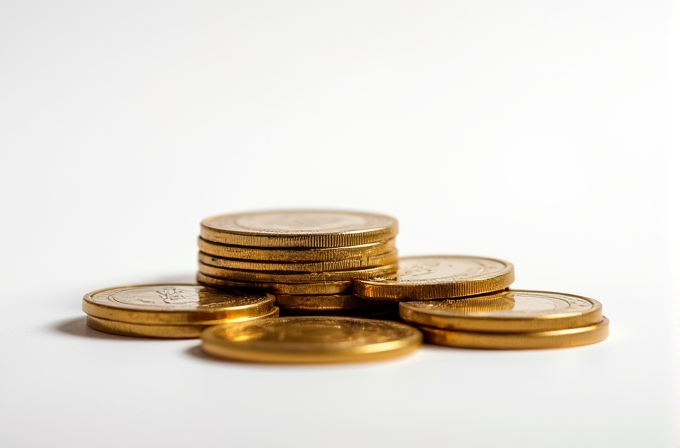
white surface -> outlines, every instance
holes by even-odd
[[[677,3],[654,1],[592,1],[576,2],[428,2],[1,2],[1,172],[0,447],[360,446],[509,447],[670,447],[677,443],[677,369],[678,225],[678,24]],[[386,212],[400,219],[398,245],[403,255],[442,253],[486,255],[510,260],[516,265],[516,287],[567,292],[598,298],[611,322],[611,337],[601,345],[559,350],[503,352],[425,347],[413,356],[391,362],[333,367],[272,367],[215,361],[202,354],[196,341],[155,341],[110,336],[86,328],[79,301],[86,291],[123,284],[192,280],[199,220],[215,213],[286,207],[326,207]]]

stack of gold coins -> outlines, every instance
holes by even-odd
[[[202,221],[199,241],[199,270],[196,278],[199,283],[217,288],[228,287],[258,288],[275,294],[279,308],[290,313],[345,313],[385,306],[381,303],[356,297],[352,292],[352,281],[356,279],[391,278],[396,274],[398,260],[395,240],[398,230],[397,220],[387,215],[359,212],[320,210],[291,210],[242,213],[213,216]]]
[[[509,290],[494,294],[458,300],[413,301],[400,303],[400,315],[404,321],[417,325],[423,333],[426,341],[434,344],[468,348],[495,349],[536,349],[570,347],[597,343],[607,338],[609,321],[602,314],[602,306],[598,301],[584,297],[568,294],[552,292],[519,290]]]
[[[434,344],[468,348],[497,349],[521,349],[566,347],[590,344],[604,340],[608,334],[608,320],[602,316],[601,304],[593,299],[562,293],[519,290],[507,290],[514,279],[514,266],[501,260],[480,257],[458,256],[424,256],[402,258],[397,276],[391,279],[369,279],[356,281],[354,291],[358,296],[369,299],[399,301],[399,316],[406,322],[418,326],[424,335],[425,341]]]
[[[120,335],[165,338],[197,338],[203,330],[210,326],[243,322],[278,316],[278,308],[274,306],[275,300],[274,296],[263,292],[228,289],[218,290],[198,285],[145,285],[111,288],[94,291],[85,295],[82,302],[83,310],[87,315],[87,325],[97,330]]]

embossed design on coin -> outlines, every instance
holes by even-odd
[[[374,360],[403,355],[415,349],[423,338],[418,330],[400,323],[365,319],[342,317],[320,317],[293,317],[273,319],[234,325],[213,327],[202,333],[203,348],[210,353],[224,358],[266,362],[309,362],[314,363]]]
[[[152,286],[148,287],[120,288],[102,292],[92,295],[89,300],[99,304],[132,309],[181,310],[191,310],[195,309],[237,306],[245,306],[257,303],[262,300],[261,296],[250,294],[234,289],[230,291],[219,291],[197,285],[188,285],[184,286],[174,285],[156,287]]]
[[[501,309],[470,307],[465,302],[473,299],[453,300],[400,302],[400,316],[407,321],[439,328],[469,331],[504,332],[522,332],[555,330],[595,324],[602,319],[602,305],[596,300],[564,293],[521,290],[510,290],[476,298],[477,301],[485,301],[491,306],[495,303],[504,305]]]

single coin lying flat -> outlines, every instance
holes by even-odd
[[[229,245],[257,247],[274,247],[291,248],[295,247],[314,248],[346,247],[381,242],[394,238],[398,231],[398,221],[394,218],[380,214],[345,211],[321,210],[283,210],[227,214],[207,218],[201,222],[201,236],[204,240]]]
[[[102,289],[87,294],[83,297],[82,309],[89,316],[88,323],[92,328],[118,334],[131,335],[137,330],[137,335],[146,335],[154,337],[186,337],[187,332],[192,333],[194,338],[206,326],[271,316],[274,311],[275,296],[261,291],[229,289],[218,290],[199,285],[181,284],[161,284],[130,286]]]
[[[554,292],[522,290],[508,290],[483,296],[453,300],[412,301],[399,303],[400,315],[403,320],[421,325],[443,329],[479,332],[508,333],[550,331],[595,325],[602,320],[602,307],[599,301],[585,297],[569,294]]]
[[[354,294],[367,299],[390,300],[424,300],[465,297],[500,291],[508,287],[514,281],[514,268],[511,263],[497,259],[469,256],[419,256],[417,257],[403,257],[399,259],[396,277],[390,278],[358,279],[354,280]]]
[[[403,356],[415,350],[422,343],[422,334],[416,329],[402,323],[357,318],[319,316],[315,317],[288,317],[217,326],[206,329],[201,335],[203,349],[210,354],[232,360],[277,363],[328,363],[373,361]]]
[[[464,348],[485,349],[540,349],[572,347],[598,343],[606,339],[609,331],[609,320],[603,316],[600,322],[587,326],[558,330],[533,332],[527,333],[491,333],[448,330],[423,326],[418,328],[423,332],[426,342],[433,344]]]

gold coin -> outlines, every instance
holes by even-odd
[[[237,259],[241,260],[287,262],[311,262],[328,261],[349,260],[366,261],[372,257],[394,251],[396,246],[394,238],[384,241],[356,246],[329,248],[318,248],[314,249],[294,248],[290,249],[280,248],[265,249],[254,247],[232,246],[211,242],[199,237],[198,242],[199,250],[207,254],[219,257]]]
[[[429,327],[419,327],[425,336],[425,341],[434,344],[465,348],[490,349],[538,349],[571,347],[592,344],[603,341],[607,338],[609,330],[609,321],[604,316],[600,322],[592,325],[567,329],[527,333],[493,333],[458,331],[440,329]]]
[[[233,360],[280,363],[324,363],[374,361],[405,355],[415,350],[422,343],[422,335],[414,328],[400,323],[366,319],[342,317],[309,316],[311,317],[289,317],[249,322],[240,324],[216,326],[207,329],[201,335],[203,349],[213,355]]]
[[[514,279],[514,268],[512,264],[501,260],[480,257],[464,256],[419,256],[399,258],[399,269],[395,279],[357,279],[354,283],[354,294],[363,298],[385,300],[427,300],[443,298],[453,298],[478,295],[502,290],[508,287]]]
[[[307,273],[331,271],[338,271],[358,269],[363,269],[394,264],[398,261],[397,250],[391,252],[367,258],[366,260],[344,260],[313,262],[303,262],[285,263],[267,261],[263,262],[238,260],[222,258],[199,252],[199,261],[207,265],[223,268],[230,269],[276,272]]]
[[[181,338],[198,338],[201,332],[212,325],[191,324],[183,325],[160,325],[140,324],[110,320],[87,315],[87,324],[90,328],[112,334],[125,336],[180,339]],[[274,306],[271,310],[261,316],[253,317],[248,317],[232,320],[219,322],[221,324],[231,324],[261,319],[277,317],[279,314],[279,309]]]
[[[386,215],[345,211],[319,210],[290,210],[288,211],[263,211],[221,215],[208,218],[201,222],[201,237],[206,240],[229,245],[261,247],[286,247],[319,248],[355,246],[388,240],[396,236],[398,229],[397,220]]]
[[[207,325],[222,323],[226,320],[230,320],[260,316],[271,311],[274,305],[275,297],[264,292],[222,288],[218,290],[199,285],[182,284],[129,286],[103,289],[85,294],[82,303],[82,308],[85,313],[98,318],[130,323],[159,325],[164,324],[203,324]]]
[[[602,320],[602,307],[600,302],[589,298],[568,294],[553,292],[518,290],[509,290],[494,294],[466,299],[404,302],[400,302],[400,316],[406,321],[432,327],[464,331],[504,333],[549,331],[594,325]]]
[[[352,270],[305,273],[289,273],[241,270],[222,268],[208,265],[199,261],[199,270],[201,273],[215,277],[219,277],[231,280],[254,282],[308,283],[328,281],[338,281],[362,278],[387,277],[393,275],[397,272],[397,265],[395,264],[378,267]]]
[[[274,294],[313,295],[344,294],[351,293],[352,283],[350,280],[342,281],[303,283],[259,282],[236,281],[208,275],[198,272],[197,275],[197,282],[204,285],[220,289],[223,288],[246,288],[261,289]]]
[[[383,302],[372,300],[361,299],[353,295],[276,295],[277,304],[282,308],[289,309],[318,311],[327,310],[341,310],[371,308],[384,305],[394,305],[394,302]]]

